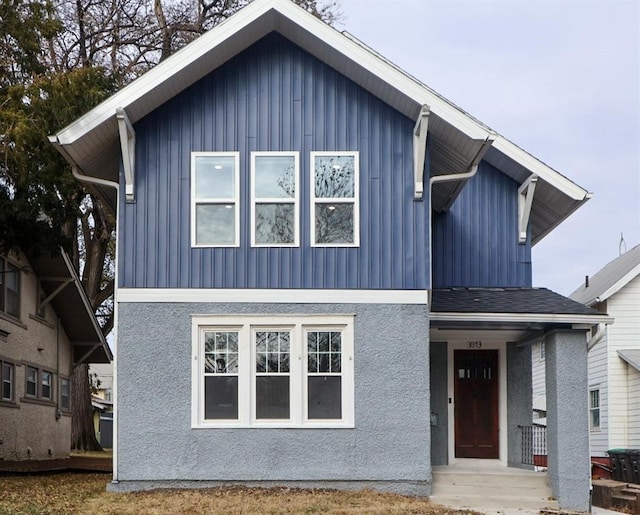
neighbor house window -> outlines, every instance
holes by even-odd
[[[311,159],[312,178],[311,183],[311,245],[316,246],[359,246],[359,205],[358,201],[359,179],[359,152],[311,152]]]
[[[20,318],[20,270],[3,258],[0,258],[0,311],[17,318]]]
[[[239,155],[236,151],[231,153],[193,152],[191,158],[191,233],[193,246],[208,247],[220,246],[225,247],[239,246]]]
[[[299,239],[299,201],[298,181],[299,175],[299,154],[295,152],[252,152],[251,157],[252,246],[297,246]]]
[[[70,379],[62,377],[60,379],[59,392],[60,390],[60,406],[61,410],[66,411],[70,411],[71,407],[71,384]]]
[[[41,371],[41,396],[43,399],[52,400],[52,373],[47,371]]]
[[[26,396],[37,397],[38,393],[38,369],[27,365],[26,370]]]
[[[591,429],[600,429],[600,389],[589,390],[589,402],[590,424]]]
[[[15,366],[13,363],[2,360],[0,360],[0,365],[1,395],[1,400],[7,402],[14,402],[15,396]]]
[[[25,400],[28,401],[34,399],[40,401],[52,402],[54,400],[53,393],[53,381],[54,375],[52,371],[42,369],[36,366],[30,365],[25,365]]]
[[[193,345],[194,349],[192,427],[353,427],[354,410],[353,403],[353,315],[267,316],[263,315],[239,316],[193,316]]]

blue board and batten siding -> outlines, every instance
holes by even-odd
[[[530,235],[525,243],[518,244],[518,183],[483,161],[476,175],[470,179],[448,212],[443,214],[433,214],[432,228],[433,240],[432,258],[433,266],[433,287],[528,287],[532,286]]]
[[[277,34],[272,33],[136,123],[136,203],[121,205],[119,287],[148,288],[282,288],[429,289],[429,201],[413,201],[413,153],[412,138],[413,122],[329,67]],[[240,246],[236,248],[190,248],[190,155],[192,151],[238,151],[240,155]],[[300,246],[296,248],[252,248],[250,244],[250,153],[254,151],[300,151]],[[312,248],[310,244],[310,152],[359,150],[360,168],[360,244],[358,248]]]

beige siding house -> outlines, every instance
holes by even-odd
[[[66,254],[29,260],[23,255],[0,256],[0,461],[38,460],[69,457],[70,448],[71,420],[71,376],[74,363],[88,361],[109,362],[111,355],[71,262]]]

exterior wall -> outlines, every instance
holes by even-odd
[[[546,389],[545,358],[541,350],[545,344],[540,342],[535,344],[531,348],[532,376],[532,396],[533,422],[544,425],[546,424],[546,419],[541,412],[546,411]]]
[[[531,353],[528,347],[519,347],[515,344],[507,344],[507,425],[508,445],[507,458],[509,466],[524,468],[522,461],[522,436],[520,426],[530,425],[532,407],[531,405],[532,375],[525,372],[531,370]]]
[[[588,358],[588,366],[589,390],[599,389],[600,393],[600,428],[596,429],[590,429],[590,451],[592,456],[597,457],[607,457],[607,450],[612,448],[609,444],[609,435],[608,431],[609,421],[609,412],[608,405],[609,391],[607,377],[607,373],[608,365],[607,361],[609,336],[606,333],[603,338],[589,351]],[[609,325],[607,332],[611,329]],[[620,359],[617,355],[615,359]]]
[[[637,412],[629,412],[629,405],[631,401],[628,390],[629,377],[627,364],[616,354],[619,349],[640,349],[640,277],[639,275],[613,296],[607,300],[607,306],[608,314],[614,317],[614,323],[607,328],[608,388],[608,426],[609,448],[629,447],[629,426],[630,416],[637,416]]]
[[[584,331],[558,330],[546,336],[546,381],[548,430],[547,434],[548,452],[548,473],[553,493],[561,509],[581,511],[590,511],[590,484],[591,476],[589,455],[587,393],[588,386],[586,337]]]
[[[637,449],[640,448],[640,372],[631,366],[628,366],[628,394],[629,398],[628,413],[628,432],[629,436],[628,441],[628,447]]]
[[[532,283],[530,237],[525,244],[518,244],[518,183],[483,161],[480,165],[477,173],[466,185],[447,213],[433,214],[432,222],[433,242],[432,256],[433,264],[433,287],[530,287]]]
[[[118,484],[111,487],[118,489],[142,487],[147,483],[171,485],[186,481],[248,482],[252,481],[322,485],[346,483],[425,495],[429,494],[431,485],[429,374],[428,311],[424,305],[323,304],[223,304],[119,303],[118,375]],[[191,429],[191,314],[355,313],[355,429],[259,429]]]
[[[436,466],[448,464],[448,408],[447,402],[448,394],[447,377],[448,365],[447,353],[447,342],[430,342],[430,380],[431,402],[431,411],[435,418],[432,422],[431,433],[431,455],[432,465]]]
[[[137,123],[136,124],[136,203],[122,204],[119,225],[120,250],[119,273],[120,287],[211,288],[248,288],[429,289],[429,201],[413,202],[413,120],[408,119],[315,58],[274,33],[260,41]],[[300,151],[300,248],[251,248],[250,243],[250,218],[249,185],[251,151]],[[360,151],[360,246],[356,248],[310,248],[310,151]],[[194,151],[238,151],[240,155],[240,248],[190,248],[190,153]]]
[[[0,360],[6,360],[14,364],[15,377],[14,386],[14,403],[0,402],[0,460],[13,461],[31,459],[63,458],[69,456],[70,449],[71,419],[70,413],[58,412],[59,379],[60,375],[70,378],[72,365],[71,361],[72,351],[71,346],[62,328],[58,331],[56,327],[56,316],[51,306],[46,306],[44,319],[35,315],[39,296],[38,281],[34,274],[22,272],[20,276],[20,319],[0,313],[0,329],[10,333],[6,342],[0,343]],[[53,372],[52,401],[48,401],[26,398],[25,394],[26,382],[25,373],[27,365]],[[21,267],[28,267],[28,263],[23,256],[11,262]]]

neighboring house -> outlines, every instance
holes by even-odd
[[[113,363],[96,363],[90,365],[90,373],[93,376],[95,389],[93,396],[100,400],[110,403],[113,401]]]
[[[433,466],[466,465],[466,458],[483,458],[503,467],[523,467],[520,426],[531,424],[531,342],[546,338],[549,436],[549,478],[561,508],[588,509],[589,485],[586,345],[586,327],[611,320],[604,315],[543,288],[531,288],[531,248],[589,198],[588,192],[476,120],[348,34],[336,31],[287,0],[257,0],[165,61],[51,138],[81,180],[91,184],[118,216],[116,315],[114,490],[237,482],[383,489],[425,495],[431,492]]]
[[[589,351],[588,357],[589,369],[589,410],[591,455],[596,458],[607,456],[607,450],[618,448],[640,448],[640,244],[609,263],[592,277],[588,277],[583,285],[571,294],[571,298],[601,312],[606,312],[616,320],[611,326],[594,328],[594,345]]]
[[[0,399],[0,461],[34,460],[69,457],[71,441],[71,380],[73,364],[84,362],[106,362],[112,358],[84,291],[68,256],[63,253],[54,257],[42,256],[28,260],[26,256],[13,254],[0,257],[0,381],[2,385],[2,395]]]
[[[100,364],[91,364],[90,369],[90,375],[92,373],[96,392],[92,395],[92,403],[94,410],[94,425],[97,439],[103,448],[112,448],[113,444],[113,363],[102,363]]]

